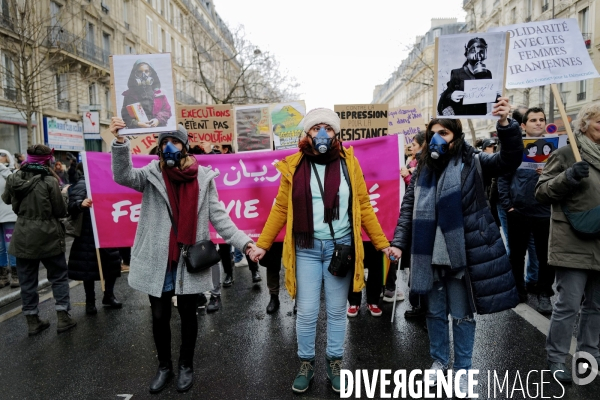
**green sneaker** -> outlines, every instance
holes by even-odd
[[[330,358],[326,355],[326,366],[327,376],[332,385],[332,389],[336,392],[340,392],[340,372],[342,364],[342,357],[336,357]]]
[[[314,363],[315,363],[314,359],[303,360],[301,359],[302,364],[301,365],[300,370],[295,379],[293,383],[292,390],[297,393],[302,393],[306,391],[309,387],[310,383],[313,378],[314,374]]]

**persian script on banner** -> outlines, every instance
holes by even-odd
[[[201,165],[208,166],[221,174],[215,179],[220,200],[237,227],[256,240],[260,234],[270,212],[278,191],[281,174],[274,166],[274,162],[298,151],[296,148],[269,152],[253,152],[230,154],[196,156]],[[83,158],[89,194],[94,200],[92,212],[97,247],[128,247],[133,245],[138,220],[140,215],[142,194],[131,189],[117,184],[112,180],[111,155],[106,153],[86,152]],[[365,141],[352,142],[352,145],[362,168],[371,202],[380,223],[387,237],[392,238],[399,212],[401,196],[400,176],[398,172],[403,161],[399,149],[403,147],[397,135]],[[135,168],[141,168],[157,158],[153,156],[133,155],[132,160]],[[223,241],[211,226],[211,239],[218,243]],[[279,234],[278,241],[283,241],[284,230]]]
[[[519,88],[524,88],[600,77],[591,60],[576,19],[555,19],[490,28],[489,32],[510,32],[510,43],[508,59],[506,85],[506,89]]]

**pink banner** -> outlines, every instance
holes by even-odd
[[[274,202],[279,186],[280,174],[272,164],[299,150],[292,149],[266,152],[252,152],[227,155],[195,155],[200,164],[221,172],[216,181],[219,198],[237,227],[256,240],[262,230]],[[107,153],[86,152],[83,158],[87,178],[88,194],[93,200],[92,214],[94,225],[97,248],[116,247],[129,247],[133,245],[141,204],[142,194],[126,187],[117,184],[112,180],[111,155]],[[374,209],[387,237],[391,239],[399,213],[402,181],[399,172],[401,160],[399,156],[398,135],[384,137],[346,143],[346,147],[352,145],[360,162]],[[133,155],[133,164],[137,169],[147,164],[157,156]],[[211,226],[211,239],[217,243],[224,242]],[[281,230],[278,240],[282,242],[285,230]]]

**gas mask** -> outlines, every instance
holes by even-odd
[[[328,136],[325,128],[321,127],[317,135],[312,139],[314,148],[320,153],[323,154],[327,152],[331,147],[332,139]]]
[[[162,152],[164,160],[167,166],[171,168],[179,165],[181,158],[183,158],[182,153],[172,142],[168,141],[165,148]]]
[[[487,46],[483,46],[482,44],[476,43],[466,50],[467,54],[467,58],[473,69],[474,76],[487,73],[488,70],[486,66],[483,61],[487,59]]]
[[[446,142],[439,133],[436,132],[432,138],[429,144],[429,150],[431,154],[431,158],[437,159],[448,151],[449,147],[449,143]]]
[[[136,71],[135,73],[136,81],[139,87],[140,86],[151,86],[153,83],[153,78],[151,77],[151,73],[149,70],[147,73],[142,71]]]

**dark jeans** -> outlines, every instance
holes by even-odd
[[[280,287],[279,283],[280,281],[280,275],[282,259],[283,246],[283,242],[275,242],[259,263],[267,269],[267,286],[271,295],[278,295]]]
[[[86,297],[86,301],[88,299],[95,300],[95,280],[84,280],[83,283],[84,288]],[[105,280],[105,293],[113,293],[115,284],[117,277],[107,277]]]
[[[221,260],[225,274],[232,275],[233,273],[233,264],[231,258],[232,257],[231,252],[231,245],[224,243],[219,245],[218,252],[221,258]],[[247,260],[250,271],[254,272],[258,270],[258,264],[250,259],[247,255],[245,260]]]
[[[58,255],[42,259],[33,259],[17,258],[17,272],[20,284],[23,315],[29,315],[38,314],[39,295],[37,291],[38,283],[39,264],[42,263],[47,270],[47,279],[51,282],[52,286],[53,296],[55,300],[55,309],[58,311],[71,309],[70,302],[70,290],[68,280],[68,269],[64,253]]]
[[[124,248],[119,248],[119,252],[121,257],[122,263],[125,265],[130,265],[131,252],[131,248],[129,247],[122,247]]]
[[[174,291],[163,292],[161,297],[149,296],[152,313],[153,335],[160,365],[167,365],[171,360],[171,334],[170,323],[172,306],[171,301]],[[177,295],[177,309],[179,313],[181,321],[181,341],[179,363],[188,366],[192,366],[198,330],[198,323],[196,313],[196,303],[198,294],[192,294],[188,295]]]
[[[536,287],[537,294],[548,296],[552,296],[554,293],[552,287],[555,277],[555,268],[548,264],[547,256],[550,225],[550,218],[532,217],[521,214],[516,211],[507,212],[508,238],[510,253],[510,261],[518,292],[521,297],[526,296],[527,292],[525,287],[524,274],[525,257],[529,242],[530,235],[533,234],[535,244],[535,248],[539,263],[538,281]]]
[[[364,252],[364,267],[370,269],[366,286],[367,304],[378,304],[383,285],[383,253],[377,251],[371,242],[363,242]],[[353,284],[351,283],[348,296],[348,300],[351,306],[360,306],[362,299],[362,292],[353,292]]]

